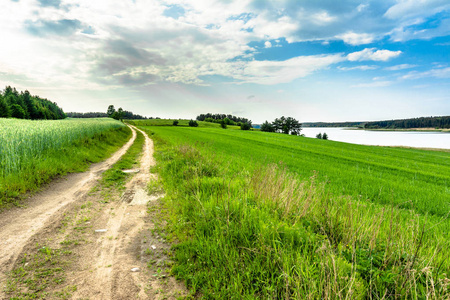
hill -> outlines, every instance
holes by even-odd
[[[305,299],[315,294],[327,299],[338,293],[343,298],[420,298],[431,292],[438,298],[446,298],[449,289],[444,283],[449,281],[450,265],[446,258],[450,255],[450,222],[448,218],[448,191],[447,184],[450,179],[450,153],[357,145],[281,134],[256,131],[226,130],[212,127],[142,126],[144,130],[151,134],[156,146],[157,169],[166,193],[164,218],[167,222],[167,238],[177,242],[173,249],[175,264],[172,269],[175,275],[185,280],[192,293],[215,299],[246,298],[288,298]]]

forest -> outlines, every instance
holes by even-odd
[[[29,93],[29,91],[21,92],[20,93],[14,88],[7,86],[4,91],[0,92],[0,118],[10,118],[38,120],[46,119],[53,120],[66,118],[66,116],[62,109],[54,102],[47,99],[40,98],[39,96],[34,96]]]
[[[404,129],[411,128],[450,128],[450,116],[442,116],[438,117],[425,117],[406,119],[393,120],[385,121],[367,122],[363,128],[370,129],[375,129],[380,128],[391,129],[400,128]]]
[[[303,127],[363,127],[366,122],[305,122],[304,124],[303,122]]]
[[[428,128],[450,128],[450,116],[440,116],[436,117],[424,117],[404,119],[389,120],[368,122],[361,121],[357,122],[307,122],[303,123],[303,127],[356,127],[370,129],[391,129]]]

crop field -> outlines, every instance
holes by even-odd
[[[82,170],[88,162],[98,161],[101,157],[103,158],[113,150],[107,147],[117,148],[130,135],[122,123],[112,119],[74,119],[37,121],[0,118],[0,205],[5,202],[10,202],[14,197],[27,191],[35,189],[43,183],[57,175],[72,171]],[[116,129],[123,132],[116,136],[116,140],[110,138],[110,132]],[[100,146],[102,141],[104,145]]]
[[[299,299],[334,298],[382,299],[407,298],[449,298],[450,279],[450,220],[450,153],[442,152],[358,145],[264,132],[166,126],[142,126],[155,140],[159,174],[167,194],[166,200],[169,238],[178,241],[174,254],[176,262],[172,272],[184,279],[193,293],[199,293],[206,298],[295,298]]]

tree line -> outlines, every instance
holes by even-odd
[[[30,119],[34,120],[45,119],[53,120],[66,118],[66,116],[62,109],[54,102],[47,99],[40,98],[39,96],[32,96],[28,90],[19,93],[16,89],[8,85],[4,90],[0,92],[0,118],[7,118]]]
[[[74,112],[70,112],[66,113],[66,116],[72,118],[93,118],[112,117],[109,115],[105,112],[88,112],[84,113]],[[122,111],[122,119],[147,119],[147,117],[143,117],[143,116],[135,114],[129,111],[123,110]]]
[[[383,121],[367,122],[364,126],[365,128],[370,129],[384,128],[388,129],[403,128],[403,129],[410,128],[450,128],[450,116],[442,116],[438,117],[424,117],[407,119],[389,120]]]
[[[290,117],[285,118],[287,117],[281,116],[283,117],[277,118],[272,122],[270,124],[267,120],[262,124],[261,125],[260,129],[261,131],[270,132],[277,132],[287,134],[296,135],[300,135],[301,129],[302,129],[302,125],[299,121],[294,118]]]
[[[195,120],[202,121],[203,121],[215,123],[219,123],[227,125],[234,125],[241,126],[242,124],[246,124],[250,125],[251,128],[252,124],[252,121],[246,118],[234,116],[229,114],[216,114],[209,113],[205,114],[201,114],[195,118],[197,119]]]
[[[303,123],[303,127],[349,127],[364,127],[364,124],[367,122],[363,122],[359,121],[360,122],[307,122]]]

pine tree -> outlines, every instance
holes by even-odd
[[[5,100],[0,93],[0,118],[6,118],[10,117],[10,113],[11,115],[10,109]]]

